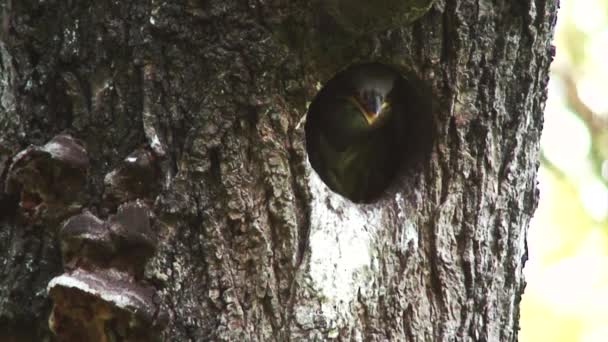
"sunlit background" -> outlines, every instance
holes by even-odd
[[[529,258],[524,271],[528,282],[522,302],[520,342],[563,342],[608,342],[608,0],[561,0],[554,44],[557,52],[552,68],[542,141],[542,164],[539,172],[540,204],[531,225],[528,238]]]

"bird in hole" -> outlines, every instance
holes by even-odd
[[[403,129],[403,101],[402,86],[403,78],[392,68],[379,64],[362,64],[347,69],[329,81],[317,95],[310,106],[305,128],[306,134],[306,145],[311,165],[330,189],[357,203],[367,203],[377,198],[390,183],[399,168]]]

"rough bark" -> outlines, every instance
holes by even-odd
[[[80,206],[106,221],[124,202],[141,197],[151,207],[158,249],[145,270],[145,281],[154,286],[170,317],[161,338],[168,341],[249,341],[325,340],[384,341],[516,341],[526,253],[526,231],[537,202],[536,178],[539,144],[551,52],[550,43],[556,16],[556,1],[534,0],[510,1],[438,0],[419,21],[391,18],[387,27],[359,31],[346,28],[336,12],[315,1],[123,1],[3,0],[2,5],[0,84],[0,173],[4,184],[15,156],[31,144],[41,146],[62,132],[81,140],[90,160]],[[433,101],[433,144],[430,158],[401,173],[380,199],[370,205],[353,204],[328,190],[307,163],[303,129],[307,105],[322,84],[349,64],[370,61],[387,63],[415,75],[430,88]],[[41,341],[53,336],[46,323],[53,306],[46,289],[50,280],[63,272],[58,232],[65,217],[34,221],[24,218],[21,194],[0,190],[0,340]],[[105,180],[129,154],[142,147],[154,153],[158,176],[145,180],[149,191],[122,196]],[[383,22],[384,13],[372,11],[372,21]],[[357,2],[361,6],[373,6],[374,2]]]

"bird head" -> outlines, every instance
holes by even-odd
[[[355,93],[355,95],[349,97],[349,99],[359,110],[370,126],[379,118],[390,108],[390,104],[386,97],[386,94],[378,89],[363,89],[360,91]]]
[[[391,104],[392,94],[396,85],[398,75],[392,70],[384,68],[376,68],[369,66],[356,71],[350,78],[351,92],[349,99],[359,110],[368,124],[377,126],[381,122],[385,122],[383,120],[391,110]]]

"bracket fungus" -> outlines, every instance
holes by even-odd
[[[89,271],[77,269],[72,272],[61,275],[51,280],[48,286],[49,294],[53,300],[54,305],[49,321],[49,326],[61,341],[153,341],[160,339],[159,332],[166,323],[167,317],[160,309],[160,301],[153,287],[134,282],[128,274],[113,270],[101,270]]]
[[[156,239],[149,223],[149,209],[140,200],[124,204],[119,207],[117,214],[103,221],[86,211],[67,220],[60,232],[61,245],[64,261],[65,273],[52,279],[48,285],[48,292],[54,303],[53,310],[49,319],[50,329],[63,341],[112,341],[117,340],[140,341],[153,341],[159,337],[159,332],[166,324],[167,318],[154,288],[145,281],[143,275],[145,263],[152,257],[156,249]]]
[[[82,189],[85,184],[89,159],[86,150],[79,141],[68,135],[62,134],[56,136],[43,146],[31,146],[20,152],[14,157],[8,171],[5,183],[5,192],[9,194],[19,194],[19,208],[23,216],[32,222],[38,222],[42,220],[60,220],[81,208],[82,198]]]
[[[120,256],[113,261],[113,265],[120,268],[127,267],[133,270],[135,276],[139,276],[143,271],[146,262],[153,256],[156,251],[157,246],[156,235],[152,233],[149,216],[149,211],[147,207],[143,202],[138,200],[120,206],[116,215],[110,217],[107,222],[107,225],[113,240],[116,245],[117,255]]]
[[[107,260],[114,252],[116,248],[105,223],[88,211],[84,211],[82,214],[74,216],[67,220],[59,231],[59,235],[63,257],[64,267],[71,268],[85,264],[91,263],[98,266],[105,264]]]
[[[104,200],[114,203],[122,203],[137,199],[151,199],[155,193],[157,193],[160,187],[158,180],[160,173],[156,155],[150,150],[145,148],[140,148],[128,155],[119,166],[105,176],[104,181],[105,189]]]

